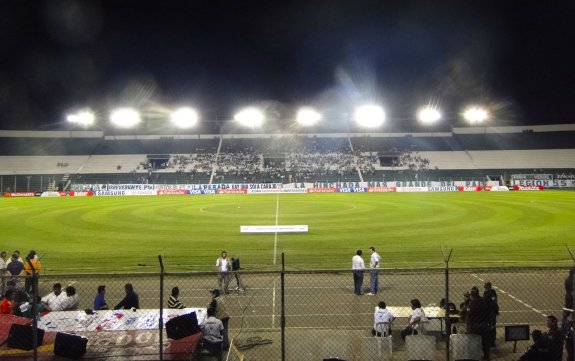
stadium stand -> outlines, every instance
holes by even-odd
[[[100,131],[0,131],[0,173],[3,189],[37,190],[46,189],[48,183],[65,188],[72,183],[185,183],[358,181],[416,179],[424,180],[462,179],[483,179],[487,176],[504,177],[512,172],[543,172],[570,173],[575,167],[574,125],[557,125],[553,126],[453,128],[451,132],[401,133],[366,133],[284,134],[126,135],[105,135]]]

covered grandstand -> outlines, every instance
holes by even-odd
[[[552,174],[556,178],[571,179],[575,165],[575,125],[546,125],[538,126],[453,128],[450,132],[386,133],[218,134],[135,135],[109,135],[101,131],[0,131],[0,186],[4,192],[44,191],[53,188],[65,191],[77,184],[115,183],[182,184],[328,182],[358,182],[475,180],[479,182],[494,178],[508,184],[513,174]]]

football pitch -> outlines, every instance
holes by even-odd
[[[73,273],[151,272],[159,270],[158,256],[162,254],[167,272],[194,271],[213,271],[215,261],[221,250],[227,250],[230,256],[240,258],[244,270],[278,270],[281,266],[281,253],[285,254],[286,269],[294,270],[317,269],[349,269],[356,250],[362,249],[367,263],[369,259],[368,247],[374,246],[381,255],[384,268],[413,268],[444,267],[443,250],[453,249],[450,266],[463,267],[572,265],[566,246],[575,246],[575,192],[565,191],[533,192],[387,193],[286,194],[272,195],[229,195],[126,197],[0,198],[0,249],[10,253],[17,248],[24,255],[33,248],[40,256],[46,274]],[[310,232],[295,234],[240,234],[241,225],[308,225]]]

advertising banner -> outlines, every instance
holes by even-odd
[[[184,195],[189,194],[189,191],[184,189],[165,189],[163,190],[157,190],[157,195],[161,196],[162,195]]]
[[[335,193],[337,192],[337,188],[308,188],[307,191],[307,193]]]

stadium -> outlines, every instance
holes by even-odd
[[[76,284],[81,301],[79,309],[90,308],[92,293],[99,283],[107,284],[109,299],[121,298],[122,283],[130,279],[140,292],[143,308],[156,308],[159,301],[160,255],[165,271],[163,283],[183,288],[182,302],[199,307],[209,301],[209,290],[217,286],[213,263],[223,249],[241,260],[246,292],[227,295],[231,316],[230,331],[247,359],[313,359],[329,355],[359,359],[380,359],[382,346],[364,336],[376,299],[354,297],[352,290],[350,260],[356,249],[375,247],[382,256],[381,290],[388,305],[401,306],[414,297],[421,298],[431,312],[448,291],[456,304],[469,287],[491,281],[500,293],[499,339],[504,337],[504,326],[543,323],[545,314],[562,314],[562,282],[573,262],[570,251],[573,223],[574,150],[572,144],[575,127],[566,124],[522,127],[471,126],[438,132],[368,132],[271,134],[252,128],[234,133],[194,134],[190,130],[176,134],[111,134],[110,130],[1,131],[2,238],[6,249],[36,249],[43,267],[38,278],[40,294],[48,293],[53,282]],[[492,352],[493,359],[514,359],[508,343],[498,339],[499,347]],[[396,335],[388,354],[395,359],[404,359],[408,351]],[[443,359],[452,352],[442,339],[443,320],[438,335],[437,357]],[[129,357],[111,346],[110,341],[101,341],[109,357]],[[285,313],[280,312],[281,304],[272,298],[276,291],[285,293]],[[330,341],[316,347],[327,331]],[[156,359],[158,350],[149,355],[133,356]],[[451,272],[448,285],[444,272],[449,268]],[[286,316],[286,327],[276,320]],[[281,329],[289,336],[281,341]],[[333,321],[329,314],[342,315]]]
[[[287,361],[521,360],[574,361],[575,207],[575,131],[572,101],[575,85],[573,3],[520,0],[467,2],[444,0],[267,1],[18,0],[0,2],[0,343],[0,361],[114,360]]]

